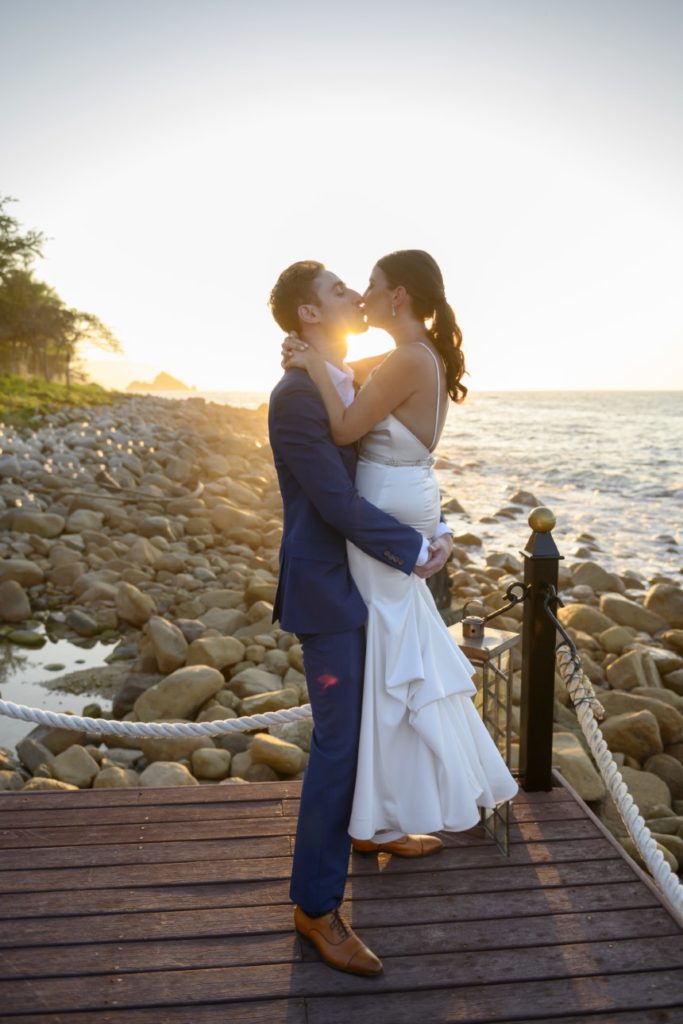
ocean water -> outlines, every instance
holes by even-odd
[[[594,558],[606,568],[618,571],[632,570],[647,580],[663,574],[683,583],[683,392],[472,392],[462,405],[452,406],[437,453],[440,460],[438,471],[444,502],[455,496],[466,513],[446,515],[455,532],[472,532],[480,536],[487,550],[520,550],[530,536],[525,512],[490,522],[518,490],[529,491],[556,514],[555,540],[567,561],[575,560],[586,547],[594,549]],[[255,408],[268,400],[265,392],[192,392],[211,401]]]

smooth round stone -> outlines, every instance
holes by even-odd
[[[11,642],[23,647],[38,648],[43,647],[47,641],[43,635],[31,630],[16,629],[7,634],[7,639]]]

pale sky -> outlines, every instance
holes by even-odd
[[[683,222],[683,3],[665,0],[437,0],[335,3],[203,0],[0,0],[0,192],[17,197],[14,216],[51,237],[38,272],[68,303],[99,315],[121,339],[128,361],[173,374],[203,390],[266,390],[278,379],[280,334],[266,307],[268,292],[280,270],[296,259],[317,258],[361,291],[376,258],[396,248],[426,248],[438,259],[461,326],[472,388],[683,388],[681,285]]]

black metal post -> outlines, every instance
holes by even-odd
[[[525,560],[524,583],[529,589],[524,605],[522,645],[522,670],[519,767],[521,785],[525,791],[551,790],[552,786],[551,778],[554,693],[556,628],[544,611],[544,602],[549,584],[557,589],[560,554],[555,544],[551,531],[555,524],[555,517],[548,508],[536,508],[529,514],[529,523],[533,532],[523,553]]]

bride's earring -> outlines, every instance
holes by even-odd
[[[396,308],[394,304],[392,302],[391,309],[391,313],[392,317],[395,317],[396,315]]]

